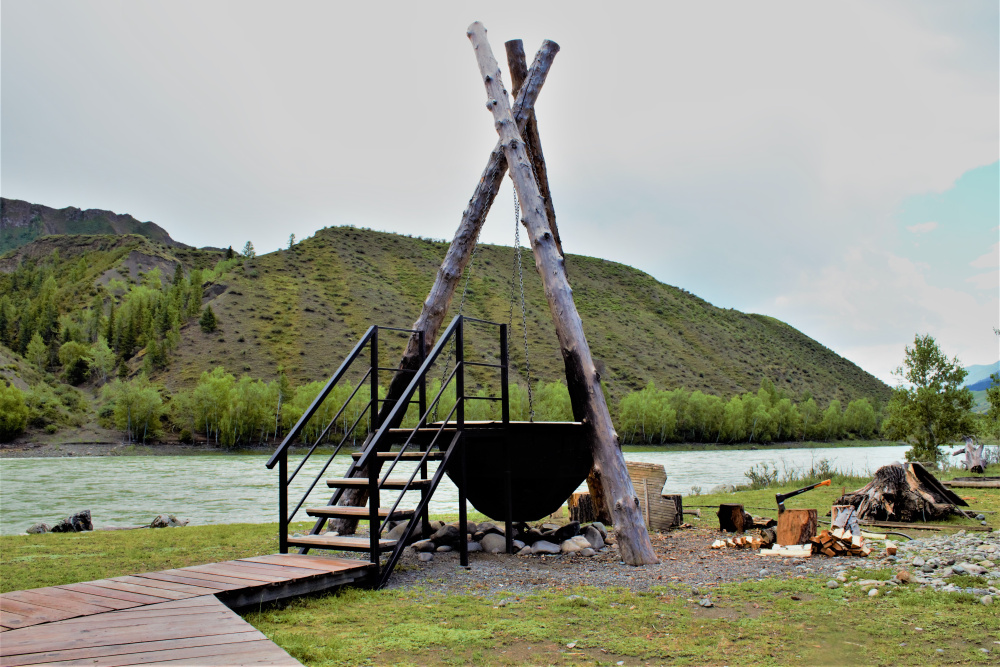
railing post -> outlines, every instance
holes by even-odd
[[[368,465],[369,500],[370,542],[370,561],[374,566],[374,579],[378,581],[380,560],[379,539],[380,535],[379,508],[380,504],[379,499],[378,474],[375,465]]]
[[[421,501],[423,508],[420,518],[421,524],[421,536],[424,538],[428,537],[430,532],[429,505],[426,501],[429,491],[425,484],[420,487]],[[418,426],[420,420],[426,412],[426,373],[420,376],[418,388]],[[422,367],[426,358],[425,335],[424,330],[418,330],[418,351],[420,363],[418,369]],[[428,480],[428,469],[427,462],[423,461],[420,466],[421,480]],[[420,451],[426,451],[426,445],[420,444]],[[414,517],[411,521],[416,521],[418,517]]]
[[[456,428],[459,438],[458,444],[459,464],[459,482],[458,486],[459,498],[459,522],[460,566],[468,567],[468,543],[466,493],[466,441],[464,437],[465,411],[464,334],[464,317],[458,321],[456,332],[456,380],[457,420]]]
[[[289,521],[288,512],[288,499],[287,480],[288,474],[287,457],[287,453],[283,453],[279,460],[279,552],[283,554],[288,553],[288,525]]]
[[[501,365],[501,415],[503,427],[503,448],[502,453],[504,464],[505,551],[509,554],[513,554],[512,488],[510,447],[509,442],[509,426],[510,416],[509,393],[509,375],[508,368],[509,362],[508,337],[507,324],[500,324]]]
[[[370,432],[375,433],[378,429],[378,415],[379,411],[378,396],[378,391],[379,387],[378,382],[379,377],[378,350],[378,329],[376,326],[370,340],[370,347],[371,367],[372,371],[370,376],[371,396],[370,411],[371,409],[370,426]]]

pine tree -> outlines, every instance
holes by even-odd
[[[204,332],[210,333],[216,330],[217,326],[217,319],[210,305],[206,305],[199,320],[199,324]]]

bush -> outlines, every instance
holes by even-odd
[[[0,382],[0,442],[10,441],[22,433],[27,425],[29,413],[25,398],[25,394],[15,386]]]
[[[70,341],[59,347],[58,358],[63,366],[66,379],[70,384],[75,385],[79,384],[86,380],[90,372],[91,355],[89,346],[75,341]]]
[[[179,442],[183,444],[192,444],[194,439],[190,430],[185,428],[180,431],[179,436]]]

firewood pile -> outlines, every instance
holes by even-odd
[[[711,544],[710,548],[715,549],[733,548],[740,549],[760,549],[764,541],[758,536],[749,536],[747,537],[741,536],[739,537],[723,539],[717,539]]]
[[[849,529],[835,528],[831,531],[824,529],[816,536],[810,539],[813,554],[821,554],[831,557],[853,556],[858,557],[866,557],[872,552],[860,534],[854,535]]]
[[[857,508],[857,518],[864,520],[914,522],[941,518],[958,511],[956,506],[967,506],[966,502],[945,487],[919,463],[885,465],[877,470],[871,482],[860,489],[844,495],[836,501],[835,505],[851,505]]]

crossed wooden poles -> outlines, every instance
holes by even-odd
[[[471,257],[475,242],[508,167],[521,205],[522,222],[527,230],[564,359],[567,383],[575,420],[585,423],[594,462],[587,483],[596,507],[603,507],[613,523],[622,559],[631,566],[657,562],[624,461],[568,280],[548,184],[533,108],[559,46],[546,39],[528,70],[521,40],[507,41],[506,48],[516,96],[512,108],[502,81],[500,69],[487,40],[485,27],[477,21],[466,32],[473,46],[487,94],[487,108],[492,112],[499,140],[490,157],[413,329],[423,332],[426,346],[434,345],[460,278]],[[415,333],[410,339],[399,368],[390,384],[380,417],[384,419],[404,389],[420,363],[419,337]],[[340,504],[359,506],[367,501],[367,488],[346,491]],[[353,532],[357,521],[338,519],[332,527],[343,534]]]

